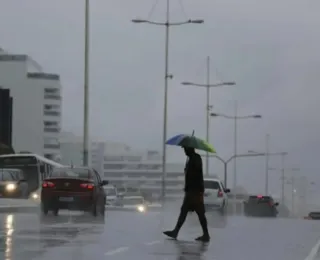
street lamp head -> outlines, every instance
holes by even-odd
[[[200,19],[194,19],[196,20],[192,20],[188,21],[191,23],[198,24],[203,24],[204,22],[204,20]]]
[[[138,19],[132,19],[132,22],[135,23],[146,23],[147,21],[148,20]]]
[[[220,115],[216,113],[211,113],[210,116],[214,117],[218,117]]]
[[[185,85],[194,85],[190,82],[183,82],[180,84]]]
[[[251,117],[255,118],[259,118],[259,119],[263,117],[260,115],[254,115]]]
[[[234,82],[224,82],[223,84],[228,86],[232,86],[237,84]]]

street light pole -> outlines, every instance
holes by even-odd
[[[267,155],[268,157],[268,162],[267,164],[266,162],[266,166],[269,166],[269,157],[272,156],[281,156],[282,165],[281,169],[282,175],[281,177],[282,183],[281,182],[282,203],[284,203],[285,197],[284,190],[285,192],[285,168],[284,164],[285,160],[285,156],[289,155],[288,154],[287,152],[270,152],[268,153],[264,153],[266,157]],[[249,150],[248,153],[257,154],[261,154],[260,152],[256,152],[256,151]],[[268,177],[266,182],[270,183],[269,182],[269,178]],[[274,169],[268,167],[268,172],[270,169]],[[267,160],[265,161],[267,162]],[[269,176],[269,173],[268,174]]]
[[[237,184],[237,156],[236,158],[237,152],[237,129],[238,111],[238,105],[237,101],[235,101],[234,106],[234,156],[235,154],[234,163],[234,169],[233,184],[233,188],[234,190]]]
[[[133,19],[132,22],[135,23],[146,23],[154,25],[165,26],[165,66],[164,97],[163,120],[163,125],[162,148],[162,167],[163,171],[162,178],[162,197],[164,200],[165,196],[166,166],[166,151],[167,129],[167,117],[168,95],[168,79],[173,77],[169,72],[169,30],[171,26],[177,26],[187,24],[201,24],[205,22],[199,19],[195,20],[190,19],[186,21],[180,22],[170,22],[170,1],[168,0],[166,2],[166,22],[155,22],[147,20],[139,19]]]
[[[85,0],[85,28],[84,32],[85,36],[84,49],[84,106],[83,139],[83,164],[84,166],[88,166],[89,161],[88,148],[88,141],[89,121],[88,123],[89,115],[89,0]]]
[[[265,196],[268,196],[269,177],[269,139],[270,137],[268,133],[266,136],[266,161],[265,178]]]
[[[207,88],[206,89],[206,140],[209,144],[210,122],[209,120],[211,108],[210,103],[210,89],[213,87],[232,86],[236,84],[235,82],[224,82],[216,84],[210,84],[210,57],[207,57],[207,83],[205,84],[201,84],[189,82],[183,82],[180,84],[185,85]],[[206,167],[205,171],[207,177],[209,174],[209,153],[206,153]]]
[[[206,104],[206,140],[208,144],[209,142],[209,132],[210,124],[209,120],[210,114],[210,77],[210,58],[208,55],[207,60],[207,80],[206,97],[207,101]],[[210,175],[209,174],[209,154],[207,151],[206,156],[206,176]]]
[[[234,161],[234,165],[233,188],[235,188],[237,181],[237,174],[236,167],[237,169],[236,158],[238,157],[237,154],[237,124],[239,119],[251,119],[249,118],[256,119],[260,119],[263,117],[260,115],[252,115],[242,116],[238,116],[238,104],[236,100],[234,108],[235,110],[235,115],[233,116],[229,116],[224,114],[218,113],[211,113],[210,115],[213,117],[221,117],[234,120]],[[261,154],[263,153],[258,153]]]
[[[281,197],[282,205],[284,205],[285,201],[285,159],[286,153],[282,153],[281,156],[281,162],[282,166],[281,173],[282,171],[281,180]]]
[[[163,171],[162,180],[162,197],[164,200],[165,196],[165,192],[166,188],[165,184],[167,171],[166,170],[166,150],[167,128],[167,107],[168,93],[169,63],[168,64],[169,56],[169,31],[170,25],[169,27],[170,15],[170,4],[169,0],[167,0],[166,14],[165,33],[165,75],[164,96],[164,100],[163,123],[162,152],[162,167]]]

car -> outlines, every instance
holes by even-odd
[[[278,202],[274,202],[274,199],[270,196],[256,195],[252,195],[250,196],[249,196],[248,200],[244,201],[244,212],[246,216],[251,216],[272,217],[276,217],[278,214],[277,206],[280,204]]]
[[[223,213],[225,212],[228,202],[228,198],[227,193],[229,193],[231,189],[226,189],[220,180],[216,178],[205,178],[204,181],[204,189],[205,187],[204,196],[204,204],[207,210],[208,209],[217,210]]]
[[[320,220],[320,212],[318,211],[319,212],[313,211],[315,212],[311,212],[307,215],[309,216],[304,217],[304,219],[315,220]]]
[[[27,180],[26,180],[22,170],[18,169],[11,169],[3,168],[1,169],[0,170],[0,197],[3,198],[23,198],[27,199],[29,194],[28,185]]]
[[[102,180],[98,172],[91,168],[84,167],[78,168],[72,167],[56,168],[42,183],[41,198],[41,210],[44,215],[47,215],[50,210],[57,216],[60,209],[78,210],[86,212],[90,212],[93,216],[104,216],[105,212],[105,207],[106,195],[103,187],[108,184],[108,181]]]
[[[116,203],[117,206],[120,206],[126,209],[131,210],[135,210],[142,213],[146,212],[147,208],[147,203],[142,196],[125,196],[120,198],[119,198]]]

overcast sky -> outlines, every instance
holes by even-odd
[[[319,86],[320,58],[319,14],[320,2],[315,0],[256,1],[252,0],[171,0],[171,16],[173,21],[183,21],[190,18],[200,18],[205,20],[204,25],[188,25],[172,28],[170,35],[170,71],[175,77],[169,84],[168,135],[196,131],[196,136],[205,137],[205,90],[180,85],[181,81],[205,82],[205,56],[211,56],[211,82],[236,81],[237,85],[233,87],[212,89],[210,98],[215,112],[233,115],[233,100],[237,99],[239,104],[238,115],[261,114],[264,119],[239,121],[238,134],[238,151],[265,150],[265,133],[270,133],[270,151],[288,151],[287,167],[301,167],[301,173],[320,183],[319,172],[319,141],[320,124],[318,115],[320,94]],[[140,149],[144,148],[161,149],[163,114],[164,41],[164,28],[145,24],[131,24],[130,19],[138,17],[164,22],[165,12],[165,0],[160,1],[150,16],[153,0],[119,0],[113,1],[91,0],[90,134],[108,140],[122,141]],[[29,54],[42,65],[46,71],[61,74],[63,86],[63,129],[81,134],[83,118],[83,78],[84,0],[27,0],[2,0],[0,11],[0,46],[9,52]],[[227,158],[233,154],[233,123],[226,119],[212,118],[211,123],[210,139],[221,156]],[[250,178],[258,190],[263,190],[264,158],[238,160],[239,183],[246,183]],[[170,161],[183,160],[181,149],[169,148]],[[278,180],[279,172],[270,172],[272,189],[277,190],[280,186]],[[213,160],[210,166],[213,172],[220,173],[222,169],[220,163]],[[280,168],[280,158],[272,158],[270,166]]]

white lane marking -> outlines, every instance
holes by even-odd
[[[313,247],[308,255],[304,260],[314,260],[316,258],[320,245],[320,240],[319,240],[314,247]]]
[[[151,246],[157,244],[161,243],[162,242],[158,240],[156,241],[146,242],[145,245]]]
[[[130,249],[128,248],[130,247],[121,247],[117,248],[113,250],[111,250],[105,253],[106,256],[114,255],[120,253],[122,253]]]

